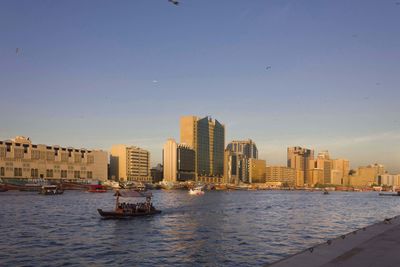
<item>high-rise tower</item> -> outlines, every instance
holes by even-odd
[[[216,120],[213,120],[209,117],[199,118],[195,116],[183,116],[180,120],[180,142],[186,144],[194,149],[196,154],[196,172],[198,177],[218,177],[223,176],[225,134],[225,126]]]

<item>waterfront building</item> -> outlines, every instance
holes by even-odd
[[[283,184],[287,184],[289,186],[294,186],[296,185],[296,181],[297,175],[296,169],[288,167],[282,166],[266,166],[266,182],[269,183],[277,183],[279,182]]]
[[[332,166],[332,171],[339,171],[340,173],[341,178],[342,182],[341,184],[344,185],[349,185],[349,175],[350,167],[349,160],[345,159],[333,159]]]
[[[119,181],[132,181],[151,182],[150,167],[150,152],[141,148],[134,146],[128,146],[121,144],[117,145],[113,145],[111,149],[110,164],[111,179]]]
[[[163,179],[163,165],[159,164],[156,164],[158,165],[150,169],[150,172],[153,184],[154,183],[158,183],[162,181]]]
[[[233,141],[228,144],[226,149],[230,151],[242,154],[248,158],[250,159],[251,158],[258,159],[258,150],[256,144],[250,139],[246,140],[242,140],[242,141],[235,140]]]
[[[302,183],[304,184],[299,184],[297,185],[301,186],[305,184],[310,184],[310,179],[308,171],[310,168],[309,164],[310,160],[314,159],[314,152],[313,150],[297,146],[295,147],[289,147],[287,150],[287,167],[293,168],[299,171],[299,173],[297,176],[297,183]]]
[[[71,180],[78,180],[93,179],[102,181],[106,181],[108,177],[107,171],[108,161],[108,153],[102,150],[80,149],[69,147],[64,147],[56,145],[32,144],[30,139],[22,136],[18,136],[10,140],[0,141],[0,178],[7,179],[7,178],[18,179],[41,179],[58,180],[62,179]]]
[[[359,167],[358,168],[355,175],[350,176],[350,185],[355,186],[370,186],[375,183],[378,183],[378,176],[385,174],[385,170],[383,165],[379,164],[373,164],[371,165]]]
[[[395,175],[391,174],[383,174],[378,176],[378,180],[377,184],[381,185],[382,186],[388,186],[399,187],[400,185],[400,174]]]
[[[197,175],[196,179],[205,182],[221,182],[224,170],[224,158],[225,136],[225,126],[216,120],[213,120],[209,117],[200,118],[195,116],[183,116],[180,120],[180,142],[185,144],[194,149],[195,153],[195,171]]]
[[[312,186],[316,185],[317,184],[325,184],[324,170],[321,168],[313,168],[308,170],[308,173],[310,181],[309,185]]]
[[[195,151],[189,146],[185,144],[177,144],[174,139],[168,139],[163,148],[163,163],[164,181],[170,182],[185,181],[193,181],[196,179],[195,166]]]
[[[249,182],[249,159],[240,153],[233,152],[229,150],[225,150],[224,157],[224,173],[222,182],[227,183],[238,184],[242,182],[247,183]]]
[[[323,179],[321,180],[318,179],[318,183],[325,184],[330,184],[332,183],[331,179],[331,175],[332,165],[333,163],[329,156],[329,152],[327,151],[323,151],[318,154],[318,155],[316,159],[311,159],[309,162],[309,166],[310,170],[315,169],[319,169],[323,171]],[[315,185],[315,179],[310,179],[311,182],[308,184],[312,185]]]
[[[249,182],[252,183],[265,183],[266,179],[265,177],[266,175],[266,161],[264,160],[257,159],[253,158],[250,158],[249,161]]]
[[[340,170],[334,169],[332,169],[331,172],[331,182],[329,183],[336,185],[345,185],[345,181],[343,179],[343,174]]]

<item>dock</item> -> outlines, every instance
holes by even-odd
[[[277,267],[286,267],[290,266],[303,267],[314,267],[321,266],[327,267],[336,266],[346,267],[371,266],[400,266],[400,217],[398,216],[392,218],[388,218],[382,221],[367,227],[362,228],[357,230],[327,241],[281,260],[266,266]]]

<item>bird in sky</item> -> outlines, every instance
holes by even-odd
[[[177,6],[179,5],[179,1],[177,0],[168,0],[168,1]]]
[[[267,66],[266,69],[267,70],[271,69],[272,67],[271,66]]]
[[[19,54],[19,48],[16,48],[16,54]]]

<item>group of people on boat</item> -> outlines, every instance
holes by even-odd
[[[117,211],[125,213],[131,213],[129,214],[140,213],[144,213],[154,211],[155,209],[150,199],[147,199],[146,202],[139,202],[135,204],[133,203],[128,203],[122,202],[124,203],[118,203]]]

